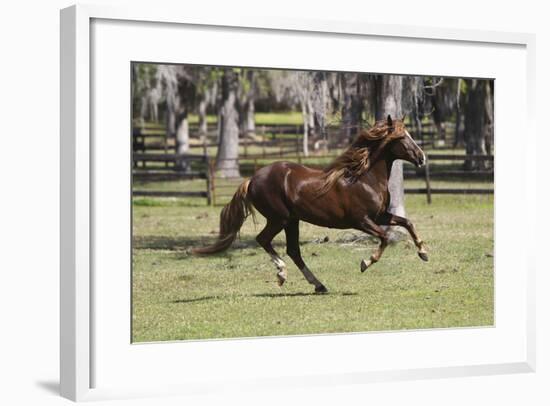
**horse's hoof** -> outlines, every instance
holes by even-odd
[[[361,271],[362,273],[366,271],[368,269],[369,265],[365,260],[362,260],[360,266]]]
[[[427,253],[423,252],[418,252],[418,256],[424,261],[428,262],[428,257]]]
[[[278,273],[277,276],[277,283],[279,287],[282,287],[285,282],[286,282],[286,278],[285,276]]]
[[[327,288],[323,285],[322,284],[320,285],[315,287],[315,293],[321,294],[328,293],[328,292]]]

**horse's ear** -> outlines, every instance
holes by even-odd
[[[406,116],[406,115],[404,112],[402,119],[401,120],[404,124]]]
[[[387,125],[390,127],[394,126],[393,125],[393,121],[391,117],[392,116],[388,114],[387,119]]]

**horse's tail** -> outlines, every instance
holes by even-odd
[[[252,214],[254,218],[254,210],[250,201],[247,197],[247,193],[250,181],[249,178],[239,186],[231,201],[222,209],[220,217],[220,229],[217,241],[212,245],[200,248],[193,249],[192,252],[196,254],[214,254],[228,249],[235,239],[246,218]]]

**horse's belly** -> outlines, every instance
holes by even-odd
[[[350,220],[342,203],[333,198],[324,196],[316,197],[312,193],[295,200],[292,209],[292,214],[302,220],[315,225],[332,228],[351,228]]]
[[[384,207],[386,203],[383,195],[376,193],[369,185],[359,185],[352,187],[345,185],[337,185],[326,193],[319,196],[318,191],[321,185],[319,181],[312,180],[304,185],[297,185],[292,200],[292,214],[302,220],[319,226],[342,229],[355,228],[360,224],[365,216],[375,219],[380,213],[385,211]]]

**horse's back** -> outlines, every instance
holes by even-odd
[[[260,178],[268,176],[277,176],[282,174],[284,175],[289,170],[302,172],[310,174],[318,174],[322,172],[320,170],[307,167],[307,166],[293,162],[285,161],[277,161],[261,168],[254,173],[253,178],[260,177]]]
[[[257,171],[251,179],[249,187],[249,197],[256,208],[266,217],[286,220],[291,216],[318,225],[330,227],[349,228],[347,221],[343,220],[345,213],[342,203],[346,201],[346,197],[333,191],[322,195],[318,193],[323,181],[323,171],[310,168],[300,164],[289,162],[275,162]]]
[[[299,178],[309,178],[313,176],[319,176],[322,172],[322,171],[310,168],[300,164],[284,161],[278,161],[257,170],[251,179],[251,183],[260,186],[264,185],[270,188],[278,188],[282,191],[285,186],[285,180],[288,184],[289,176],[295,180]]]

